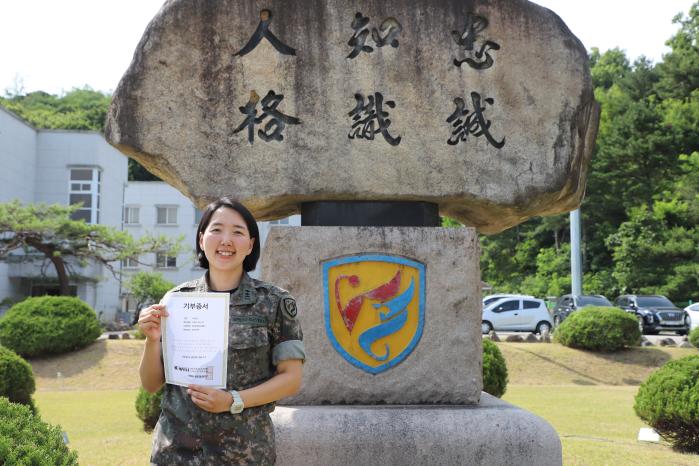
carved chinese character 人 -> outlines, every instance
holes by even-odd
[[[367,27],[369,23],[369,17],[363,16],[361,12],[357,12],[351,24],[351,26],[354,32],[347,44],[353,48],[346,58],[353,59],[362,52],[370,53],[374,51],[374,48],[366,44],[367,39],[369,35],[369,30]],[[398,35],[402,30],[401,24],[394,17],[387,17],[381,24],[379,28],[372,28],[371,35],[376,47],[380,48],[386,45],[396,48],[399,46]]]
[[[454,129],[451,136],[446,142],[450,145],[456,145],[460,141],[466,141],[469,134],[471,134],[475,137],[485,136],[488,142],[496,148],[502,148],[505,143],[505,136],[500,141],[496,141],[490,133],[491,121],[485,119],[483,113],[486,109],[485,105],[481,106],[482,99],[481,95],[476,92],[471,92],[471,98],[473,106],[472,114],[466,107],[464,100],[459,97],[455,98],[454,102],[456,109],[446,120]],[[495,100],[491,98],[486,98],[482,100],[487,104],[492,106]]]
[[[295,49],[281,42],[272,32],[269,28],[272,16],[271,10],[263,9],[260,13],[260,21],[255,31],[244,47],[234,54],[234,56],[244,56],[253,50],[260,42],[265,37],[277,51],[283,54],[290,55],[295,55],[296,53]]]
[[[260,103],[259,95],[253,90],[249,100],[245,106],[239,107],[239,111],[247,116],[244,120],[233,132],[235,134],[247,128],[248,132],[248,141],[251,145],[254,141],[254,125],[263,123],[269,116],[269,119],[263,129],[258,129],[258,136],[265,141],[268,142],[272,140],[279,141],[283,140],[282,132],[287,124],[296,125],[301,123],[300,119],[282,113],[277,108],[284,97],[282,94],[277,94],[273,91],[269,91]],[[262,106],[262,113],[258,118],[257,113],[257,106],[259,102]]]
[[[372,95],[368,96],[366,103],[363,95],[359,94],[355,94],[356,105],[354,109],[348,113],[352,120],[352,128],[348,135],[351,140],[357,138],[361,139],[374,140],[375,133],[379,132],[389,144],[395,146],[399,144],[402,136],[394,137],[387,131],[391,123],[388,112],[383,111],[383,97],[381,93],[377,92]],[[390,108],[395,108],[395,102],[391,100],[385,102],[386,106]]]
[[[462,60],[454,59],[453,63],[459,67],[465,62],[471,67],[478,70],[488,69],[492,66],[494,61],[489,52],[491,50],[500,50],[500,44],[490,40],[484,40],[478,49],[476,49],[476,43],[479,38],[479,34],[487,28],[489,23],[485,17],[475,15],[471,13],[467,13],[466,23],[462,32],[452,31],[452,36],[456,43],[464,49],[466,55],[474,54],[476,60],[467,56]]]

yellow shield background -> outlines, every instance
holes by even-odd
[[[421,335],[424,322],[424,301],[425,267],[421,263],[398,256],[380,255],[358,255],[338,258],[325,262],[323,266],[323,280],[325,299],[325,320],[326,332],[336,350],[351,363],[371,373],[378,373],[396,365],[408,355],[417,344]],[[371,352],[366,352],[360,343],[360,336],[367,331],[386,323],[381,314],[385,317],[390,311],[387,300],[372,298],[372,291],[391,283],[396,277],[396,273],[400,273],[400,282],[396,292],[391,298],[403,295],[407,302],[405,321],[399,329],[374,341],[369,347]],[[341,310],[350,307],[350,303],[353,299],[359,310],[351,330],[343,318]],[[411,296],[404,295],[409,292]]]

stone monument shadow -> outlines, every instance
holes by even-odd
[[[69,353],[39,357],[29,359],[35,375],[43,378],[54,379],[58,378],[58,372],[63,377],[70,377],[81,373],[98,365],[107,353],[107,340],[97,340],[86,347]]]

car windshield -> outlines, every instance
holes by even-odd
[[[498,300],[503,298],[501,297],[491,297],[489,298],[485,298],[483,301],[483,305],[484,307],[487,306],[493,302]]]
[[[667,298],[659,296],[652,296],[648,297],[638,297],[637,302],[638,306],[643,307],[675,307],[673,303],[668,300]]]
[[[593,296],[581,296],[578,301],[580,306],[611,306],[611,303],[607,299],[603,297]]]

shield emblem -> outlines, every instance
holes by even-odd
[[[363,254],[335,258],[324,261],[322,265],[324,300],[324,314],[326,333],[333,346],[342,357],[355,366],[372,374],[378,374],[395,366],[405,359],[419,343],[424,325],[425,309],[425,264],[404,257],[381,254]]]

